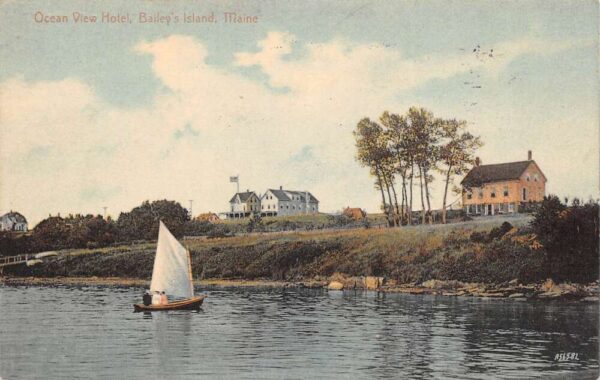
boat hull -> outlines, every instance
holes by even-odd
[[[149,305],[147,306],[143,304],[134,304],[134,311],[136,312],[149,311],[147,312],[157,311],[180,310],[195,310],[199,309],[207,295],[201,295],[192,298],[183,300],[177,301],[172,302],[165,305]]]

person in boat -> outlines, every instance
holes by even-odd
[[[143,295],[143,303],[145,306],[149,306],[152,302],[152,296],[148,290],[146,290]]]
[[[155,305],[160,305],[161,303],[161,296],[160,292],[155,290],[152,295],[152,304]]]
[[[168,303],[168,298],[165,292],[163,290],[160,295],[160,304],[163,305],[167,305]]]

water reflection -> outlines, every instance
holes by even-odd
[[[200,311],[173,311],[157,313],[132,313],[132,304],[139,299],[139,289],[91,287],[72,288],[26,287],[0,287],[0,376],[7,378],[27,378],[94,377],[115,378],[195,378],[199,376],[248,378],[365,377],[404,378],[521,378],[546,377],[579,371],[579,379],[594,378],[598,367],[598,306],[573,303],[533,303],[510,300],[488,300],[359,292],[329,292],[322,290],[284,289],[272,290],[252,288],[240,289],[212,288],[204,290],[210,295]],[[556,362],[553,357],[559,352],[578,352],[580,361]]]

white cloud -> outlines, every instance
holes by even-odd
[[[290,56],[300,44],[288,33],[271,32],[258,44],[259,52],[235,54],[235,63],[241,66],[258,66],[267,75],[270,86],[288,88],[287,92],[275,91],[248,77],[206,63],[208,52],[202,43],[192,37],[176,35],[154,41],[142,41],[133,48],[136,53],[151,55],[153,72],[167,89],[157,93],[150,105],[127,109],[112,106],[100,99],[86,83],[72,78],[59,81],[30,83],[19,77],[0,83],[2,183],[0,190],[0,209],[17,208],[35,222],[51,213],[99,212],[104,205],[115,216],[147,199],[173,198],[187,205],[187,199],[195,199],[194,210],[224,211],[234,187],[228,181],[228,175],[241,174],[242,187],[260,191],[281,185],[312,191],[319,199],[324,210],[332,210],[354,205],[377,210],[378,196],[366,171],[354,162],[354,144],[351,133],[355,123],[363,116],[375,117],[385,109],[402,111],[411,104],[401,104],[396,97],[399,91],[407,92],[434,79],[445,79],[474,69],[496,74],[511,61],[524,54],[546,54],[559,48],[555,44],[529,39],[505,42],[494,49],[504,56],[491,64],[475,58],[469,52],[448,56],[404,57],[401,51],[378,44],[358,44],[338,38],[328,42],[304,45],[304,53],[298,59]],[[493,121],[478,133],[494,129]]]

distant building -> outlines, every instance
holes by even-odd
[[[11,211],[0,217],[0,231],[11,231],[26,232],[28,229],[28,223],[25,217],[21,213]]]
[[[319,202],[309,191],[300,191],[284,190],[280,185],[280,189],[268,189],[261,198],[261,213],[265,216],[285,216],[290,215],[313,214],[318,213]]]
[[[236,193],[230,200],[230,208],[229,212],[224,213],[227,218],[244,218],[249,216],[255,213],[259,213],[261,209],[261,201],[259,196],[253,191],[248,190],[245,192]]]
[[[463,210],[470,215],[491,215],[518,212],[519,206],[522,202],[541,202],[545,195],[545,186],[547,179],[537,164],[532,158],[532,152],[528,151],[528,161],[524,161],[486,165],[482,165],[478,157],[475,165],[460,183],[463,187],[462,196]]]
[[[211,223],[219,223],[221,220],[217,214],[210,212],[206,213],[205,213],[198,215],[195,219],[195,220],[200,221],[205,221]]]
[[[343,209],[342,214],[343,215],[352,219],[356,220],[360,220],[364,219],[367,215],[367,213],[363,210],[359,208],[353,208],[347,207]]]

